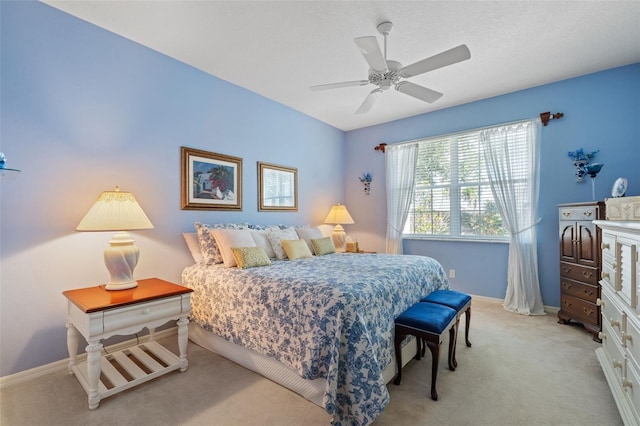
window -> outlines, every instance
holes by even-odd
[[[502,220],[493,197],[482,150],[481,131],[486,129],[470,131],[420,140],[415,175],[414,193],[407,220],[403,232],[406,237],[419,237],[508,240],[508,232],[502,227]],[[514,182],[518,188],[527,184],[528,142],[526,128],[514,127],[509,144],[509,159],[516,170]]]

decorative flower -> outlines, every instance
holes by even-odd
[[[574,151],[570,151],[568,152],[568,156],[574,161],[586,161],[590,160],[596,156],[598,154],[599,150],[598,150],[588,153],[585,154],[583,149],[581,148]]]
[[[372,177],[370,173],[365,173],[367,174],[363,174],[359,179],[361,182],[372,182]]]

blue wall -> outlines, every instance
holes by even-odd
[[[358,236],[361,248],[380,251],[384,249],[386,214],[384,155],[372,149],[381,142],[391,143],[535,117],[544,111],[565,112],[564,118],[552,121],[542,129],[540,215],[542,221],[538,228],[539,267],[543,302],[550,306],[559,306],[558,216],[556,204],[591,200],[591,185],[589,179],[582,183],[576,183],[573,166],[566,153],[582,147],[586,150],[600,150],[597,161],[605,164],[596,181],[596,198],[602,200],[609,195],[616,177],[625,176],[629,181],[627,195],[640,195],[640,63],[567,80],[388,123],[347,132],[347,164],[346,189],[348,208],[356,223],[347,227],[347,231]],[[404,253],[429,255],[438,259],[447,270],[456,269],[456,278],[450,281],[453,287],[475,294],[503,298],[506,287],[508,245],[496,243],[473,243],[415,240],[404,240]],[[357,176],[370,171],[373,175],[371,195],[365,196]]]
[[[138,278],[155,276],[179,283],[181,270],[192,262],[180,233],[194,231],[193,222],[250,222],[264,224],[320,224],[333,203],[344,202],[344,132],[256,94],[212,76],[41,3],[1,1],[1,113],[0,148],[10,161],[8,166],[23,169],[17,180],[0,182],[0,326],[1,376],[66,358],[66,300],[62,295],[63,290],[99,284],[109,278],[101,256],[111,233],[77,233],[74,228],[101,192],[117,186],[134,193],[156,229],[132,233],[142,251],[136,274]],[[243,212],[184,211],[180,209],[180,146],[187,146],[243,158]],[[257,212],[257,160],[298,168],[299,188],[299,211],[289,213]]]

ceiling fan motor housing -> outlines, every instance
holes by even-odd
[[[402,64],[399,62],[391,60],[387,60],[388,71],[384,73],[380,73],[370,69],[368,78],[371,83],[378,86],[384,90],[388,89],[391,85],[395,85],[399,82],[402,77],[400,71],[402,68]]]

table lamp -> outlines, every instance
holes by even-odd
[[[131,192],[121,192],[117,186],[114,191],[106,191],[101,194],[89,211],[85,215],[76,229],[78,231],[117,231],[109,242],[109,247],[105,248],[104,257],[106,266],[110,273],[110,280],[106,285],[106,290],[122,290],[136,287],[137,283],[133,278],[133,272],[138,262],[140,250],[134,245],[134,241],[126,231],[133,230],[150,229],[154,227]]]
[[[342,225],[345,224],[355,224],[345,205],[337,204],[331,207],[331,210],[323,222],[327,224],[334,224],[336,225],[331,235],[336,251],[345,251],[346,241],[346,234]]]

